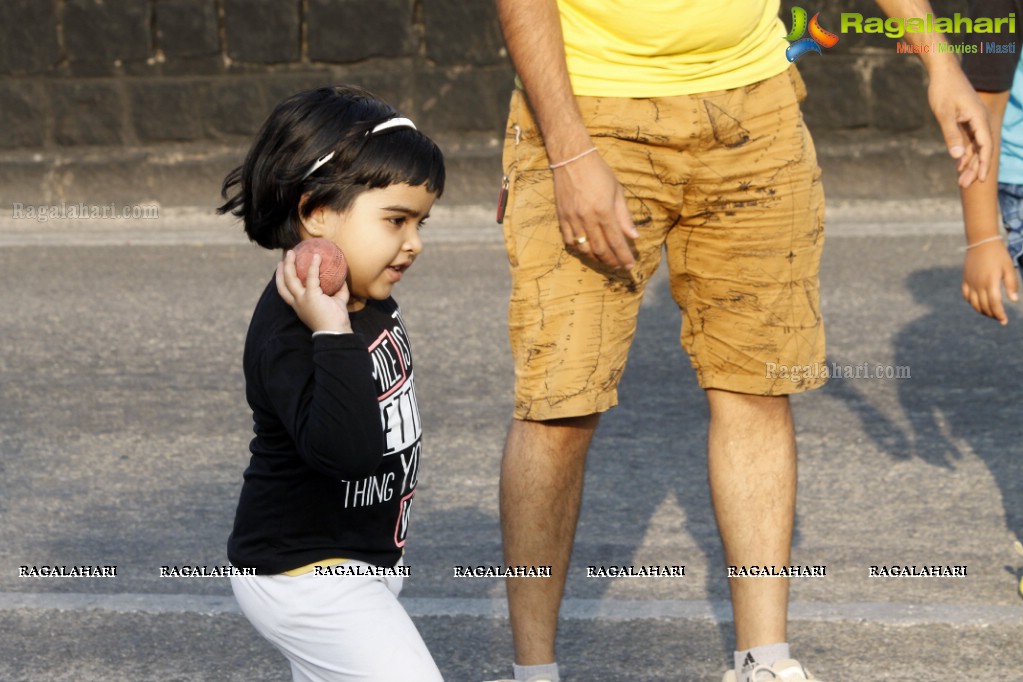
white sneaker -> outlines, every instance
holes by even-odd
[[[753,679],[757,682],[770,682],[774,681],[785,682],[802,682],[806,681],[817,682],[822,682],[807,671],[798,661],[791,659],[786,659],[775,662],[773,666],[759,665],[753,669]],[[737,682],[737,676],[734,670],[728,670],[724,676],[722,682]]]

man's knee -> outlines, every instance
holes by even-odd
[[[548,439],[587,437],[593,433],[599,423],[600,413],[544,420],[533,420],[514,418],[509,430],[510,438],[512,434]]]
[[[593,434],[599,422],[599,413],[553,420],[536,421],[513,419],[509,430],[504,452],[505,466],[516,462],[531,462],[533,467],[583,468]]]
[[[787,422],[791,419],[791,415],[788,395],[757,395],[740,393],[716,389],[708,389],[706,393],[712,419],[719,418],[730,420],[744,420],[774,422]]]

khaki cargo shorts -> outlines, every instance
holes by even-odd
[[[670,290],[682,313],[681,340],[702,387],[759,395],[779,395],[807,390],[825,382],[824,373],[797,370],[824,366],[825,343],[819,304],[818,270],[823,243],[824,199],[814,146],[798,108],[805,92],[795,69],[744,88],[687,96],[647,99],[577,97],[595,145],[621,181],[640,238],[634,244],[638,265],[629,273],[610,270],[564,245],[554,205],[552,175],[541,137],[522,91],[513,92],[502,161],[509,191],[503,227],[512,276],[509,327],[516,372],[515,417],[527,420],[547,420],[602,412],[617,404],[617,385],[624,370],[644,289],[665,254],[670,272]]]

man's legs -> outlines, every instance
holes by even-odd
[[[517,664],[533,665],[553,662],[558,615],[582,496],[585,458],[599,415],[546,422],[514,420],[508,434],[501,475],[501,516],[506,565],[552,565],[552,579],[508,579],[507,586]],[[794,516],[796,484],[796,450],[790,410],[787,396],[753,396],[711,389],[707,393],[711,416],[708,441],[708,463],[711,491],[728,565],[789,565]],[[731,587],[738,650],[786,641],[788,578],[732,578]]]
[[[709,389],[707,395],[711,414],[708,438],[708,468],[712,499],[728,565],[742,566],[789,565],[796,499],[796,448],[788,396],[756,396]],[[747,578],[731,578],[730,584],[738,650],[786,641],[788,578]]]
[[[539,665],[555,662],[554,647],[559,610],[566,579],[582,494],[586,455],[600,415],[595,415],[544,422],[513,420],[508,433],[502,466],[500,489],[500,503],[505,565],[552,566],[552,578],[510,578],[506,581],[515,650],[515,662],[520,665]]]
[[[551,665],[558,620],[582,493],[585,459],[599,414],[617,405],[617,388],[633,336],[644,288],[660,262],[665,233],[674,220],[656,196],[665,183],[650,174],[646,146],[634,140],[636,128],[658,113],[654,105],[625,99],[578,98],[580,107],[595,133],[594,143],[629,191],[630,213],[645,227],[636,243],[638,266],[629,272],[612,272],[564,246],[556,214],[553,182],[541,135],[522,93],[515,93],[511,102],[504,152],[504,168],[509,188],[503,231],[513,280],[509,304],[509,337],[516,368],[515,417],[508,434],[501,479],[501,511],[505,562],[510,565],[551,565],[552,578],[510,578],[507,584],[518,677],[535,675],[520,668]],[[631,178],[647,179],[645,186],[632,188]],[[548,670],[536,670],[536,677],[557,677]],[[638,109],[640,116],[622,111],[619,107]],[[672,212],[678,207],[677,195],[670,200]]]

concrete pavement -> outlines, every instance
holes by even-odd
[[[28,221],[0,213],[0,269],[5,284],[0,375],[0,680],[286,680],[286,664],[237,614],[226,579],[159,577],[161,565],[222,565],[250,432],[239,357],[250,311],[273,266],[274,256],[246,243],[237,225],[194,209],[164,209],[157,220]],[[1015,591],[1023,562],[1011,549],[1023,530],[1019,397],[1021,317],[1017,306],[1006,329],[975,314],[958,296],[961,237],[955,202],[859,202],[831,205],[823,277],[830,366],[849,375],[794,400],[801,456],[799,513],[793,563],[827,567],[827,576],[793,580],[791,640],[796,654],[823,680],[1023,679],[1017,658],[1023,604]],[[617,409],[603,419],[591,457],[559,651],[566,679],[586,682],[719,680],[732,648],[726,582],[705,483],[706,407],[677,341],[679,319],[662,273],[650,287]],[[413,568],[403,596],[448,680],[463,682],[507,676],[511,653],[500,579],[453,577],[455,565],[500,564],[496,487],[501,444],[510,409],[511,370],[504,329],[507,276],[500,236],[489,208],[438,208],[423,234],[428,248],[398,292],[415,345],[427,446],[406,562]],[[682,578],[587,578],[587,565],[686,565]],[[116,578],[19,578],[22,565],[117,565]],[[966,577],[870,578],[871,566],[966,566]]]

